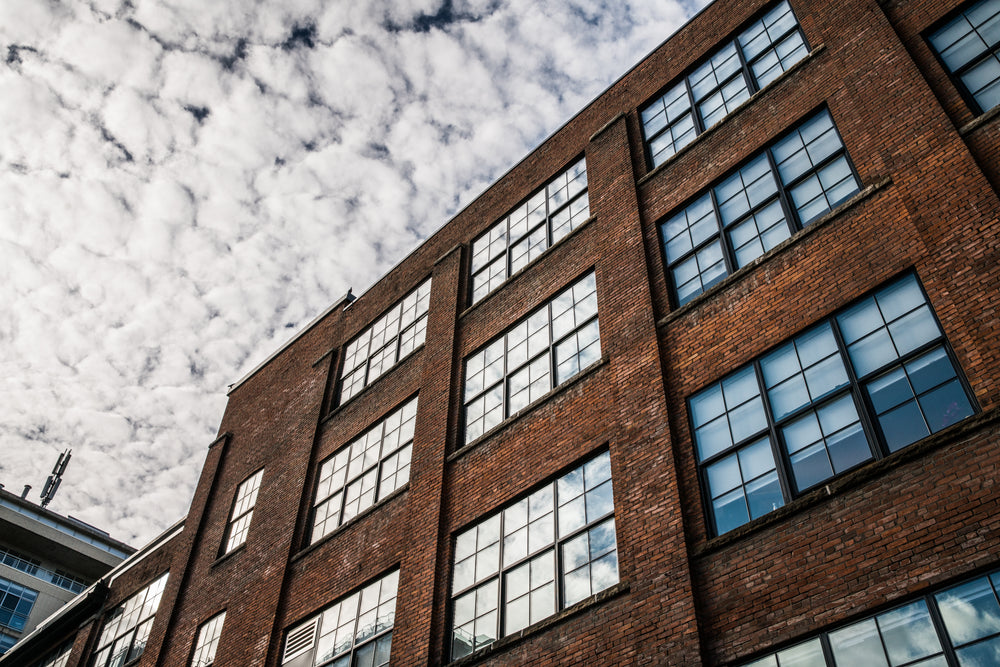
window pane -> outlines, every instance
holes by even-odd
[[[941,653],[942,649],[925,604],[923,601],[918,601],[885,613],[876,618],[890,662],[894,666]]]
[[[873,667],[888,666],[888,662],[883,651],[876,624],[874,619],[869,619],[829,634],[831,649],[838,664],[851,665],[864,665]]]
[[[982,578],[954,587],[935,596],[941,616],[953,645],[959,646],[1000,632],[1000,605],[988,578]]]
[[[820,640],[817,638],[782,651],[777,654],[778,660],[781,667],[825,667],[826,663],[823,657]]]

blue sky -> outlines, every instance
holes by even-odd
[[[10,0],[0,3],[0,366],[0,481],[11,491],[33,483],[33,500],[62,449],[73,448],[73,460],[51,509],[74,515],[139,546],[185,514],[205,455],[225,409],[226,389],[351,287],[360,293],[706,3],[672,1],[409,0],[354,2],[279,0]]]

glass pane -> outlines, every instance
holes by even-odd
[[[874,619],[868,619],[829,634],[831,649],[838,665],[862,665],[873,667],[889,667],[880,639],[877,627]]]
[[[915,402],[909,402],[879,417],[879,422],[888,446],[891,451],[895,451],[929,435],[929,431]]]
[[[524,596],[507,603],[505,610],[505,623],[504,634],[508,635],[518,631],[529,625],[530,619],[530,598],[525,594]]]
[[[919,601],[885,613],[876,618],[891,665],[895,666],[933,655],[941,652],[941,646],[930,618],[925,602]]]
[[[704,460],[726,449],[732,445],[732,439],[730,435],[728,419],[723,416],[697,430],[695,435],[698,448],[699,460]]]
[[[739,467],[738,457],[734,454],[725,458],[718,462],[707,467],[706,470],[708,476],[709,494],[714,498],[720,495],[738,487],[742,484],[742,479]]]
[[[918,393],[923,393],[954,378],[956,374],[950,360],[943,348],[938,348],[906,364],[908,374],[913,385],[914,390]]]
[[[779,652],[777,655],[780,667],[825,667],[826,663],[822,653],[822,648],[819,637],[789,648]],[[862,667],[859,665],[851,667]]]
[[[784,504],[777,474],[773,472],[754,481],[748,482],[746,486],[747,499],[750,511],[750,517],[755,519],[779,508]]]
[[[913,398],[914,395],[903,368],[896,368],[871,381],[868,386],[868,391],[875,411],[880,414]]]
[[[947,384],[919,398],[919,403],[932,433],[947,427],[973,414],[973,410],[964,390],[958,380],[953,380]]]
[[[961,667],[978,667],[991,666],[1000,664],[1000,636],[984,642],[960,649],[956,653]]]
[[[749,515],[742,488],[740,488],[713,501],[712,505],[717,535],[721,535],[749,521]]]
[[[831,459],[835,473],[839,474],[852,467],[872,457],[871,449],[864,431],[859,423],[832,435],[827,438],[827,444],[829,455]]]
[[[803,491],[831,477],[833,472],[826,450],[822,443],[817,443],[802,450],[791,456],[791,462],[797,490]]]
[[[984,577],[939,593],[935,597],[940,613],[953,644],[959,646],[990,635],[1000,631],[1000,608],[988,578]]]
[[[742,406],[730,412],[729,418],[734,442],[739,442],[753,435],[766,428],[767,422],[762,402],[759,396]]]
[[[720,384],[713,387],[693,397],[690,401],[690,406],[693,420],[696,427],[701,426],[721,415],[725,410],[725,405]]]

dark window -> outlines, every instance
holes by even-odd
[[[974,409],[940,328],[914,275],[907,275],[808,330],[688,399],[704,490],[714,531],[719,535],[782,506],[793,497],[867,461],[885,456],[974,413]]]
[[[959,84],[965,94],[970,97],[978,111],[986,111],[1000,104],[1000,13],[1000,0],[980,0],[928,36],[929,42],[948,71]]]
[[[677,304],[683,305],[737,269],[747,264],[859,191],[859,181],[855,175],[829,112],[824,109],[700,196],[692,203],[660,224],[666,259]]]
[[[898,667],[969,667],[977,665],[995,665],[1000,654],[1000,604],[996,593],[1000,584],[1000,573],[993,573],[896,607],[757,659],[743,667],[782,667],[790,665],[828,666],[841,665],[876,665]]]
[[[21,571],[31,575],[37,575],[41,562],[26,555],[0,546],[0,563]]]
[[[414,398],[328,458],[320,465],[319,478],[315,495],[311,542],[315,542],[333,531],[342,524],[383,499],[408,482],[415,421],[418,399]]]
[[[18,638],[6,634],[0,631],[0,655],[3,655],[5,653],[16,644]]]
[[[114,609],[107,617],[98,643],[93,664],[94,667],[118,667],[137,659],[143,653],[150,634],[155,614],[165,587],[168,575],[164,574]]]
[[[586,165],[585,160],[581,158],[494,225],[472,243],[472,302],[477,302],[506,281],[509,277],[534,260],[543,252],[589,218],[589,206]]]
[[[224,553],[229,553],[246,542],[253,511],[260,486],[263,470],[260,470],[240,484],[237,490],[227,531],[227,537]]]
[[[610,460],[609,454],[604,452],[524,498],[505,507],[498,513],[457,535],[452,563],[451,623],[452,659],[460,658],[494,642],[497,638],[512,634],[618,583],[618,566]]]
[[[16,631],[23,631],[26,625],[29,616],[39,592],[0,577],[0,625]]]
[[[724,45],[688,76],[641,111],[644,135],[653,167],[660,165],[704,131],[720,121],[757,91],[763,88],[794,64],[806,56],[809,50],[788,2],[781,2],[739,35],[737,39]]]
[[[389,664],[399,573],[395,571],[334,603],[315,616],[291,629],[286,635],[282,664],[294,663],[295,667],[306,666],[347,667],[351,666],[382,667]]]
[[[36,667],[66,667],[73,645],[72,640],[62,646],[50,652]]]
[[[600,359],[600,343],[595,274],[591,272],[514,326],[493,342],[466,358],[464,365],[464,393],[465,441],[470,442]]]
[[[346,346],[341,374],[339,402],[344,403],[382,375],[424,343],[426,331],[431,283],[431,279],[427,279]]]

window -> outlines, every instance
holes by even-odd
[[[293,667],[312,667],[322,665],[329,667],[381,667],[389,663],[399,572],[395,571],[336,602],[314,617],[290,630],[286,636],[282,665],[292,663]]]
[[[18,638],[5,634],[7,633],[0,632],[0,655],[3,655],[5,653],[16,644]]]
[[[52,575],[52,583],[67,590],[77,593],[81,592],[86,588],[87,584],[84,580],[78,578],[62,570],[56,570]]]
[[[660,165],[703,132],[720,121],[757,91],[764,87],[809,53],[804,38],[788,2],[781,2],[739,35],[737,39],[724,45],[689,75],[641,111],[642,125],[650,159],[654,168]]]
[[[38,596],[38,592],[6,579],[0,578],[0,626],[17,631],[24,631],[29,615]]]
[[[460,658],[494,642],[498,638],[514,633],[618,583],[618,562],[609,452],[604,452],[457,536],[453,556],[451,605],[452,659]]]
[[[414,397],[387,417],[321,463],[315,496],[311,542],[315,542],[358,514],[382,500],[408,482],[415,421],[418,399]]]
[[[249,478],[242,482],[237,489],[227,533],[225,553],[229,553],[246,542],[248,532],[256,500],[260,486],[263,470],[261,469]]]
[[[341,375],[339,401],[343,404],[424,343],[431,284],[431,278],[427,280],[391,308],[373,324],[366,329],[346,347]]]
[[[66,667],[73,645],[71,641],[50,653],[39,663],[35,667]]]
[[[689,398],[689,408],[705,496],[715,532],[720,535],[780,507],[790,499],[873,458],[881,458],[973,414],[974,409],[938,323],[915,276],[906,275]]]
[[[1000,606],[997,595],[1000,584],[1000,573],[996,572],[899,606],[884,612],[747,663],[743,667],[863,665],[930,667],[988,665],[996,664],[1000,651]]]
[[[471,442],[510,416],[577,374],[600,358],[600,343],[595,273],[591,272],[531,314],[484,348],[466,358],[464,373],[465,442]]]
[[[503,283],[512,275],[534,260],[543,252],[589,218],[589,205],[585,159],[581,159],[536,192],[482,235],[473,241],[471,269],[472,277],[472,302],[477,302]]]
[[[769,250],[859,191],[859,185],[829,112],[825,110],[806,121],[703,194],[681,211],[659,224],[674,295],[678,305],[683,305],[733,272]]]
[[[929,35],[929,42],[949,73],[959,82],[960,88],[974,104],[974,109],[981,112],[987,111],[1000,104],[1000,0],[981,0],[959,14]]]
[[[194,653],[191,662],[191,667],[208,667],[214,664],[218,644],[226,614],[222,612],[201,625],[198,632]]]
[[[141,656],[148,640],[156,611],[166,584],[168,575],[164,574],[114,609],[105,620],[104,627],[97,645],[93,667],[119,667]]]
[[[31,575],[36,575],[41,564],[38,560],[31,558],[26,555],[4,547],[0,547],[0,563]]]

